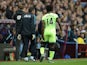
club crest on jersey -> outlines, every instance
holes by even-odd
[[[18,15],[17,18],[17,20],[20,20],[21,19],[21,15]]]

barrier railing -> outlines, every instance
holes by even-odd
[[[70,54],[71,58],[76,58],[83,57],[87,57],[87,44],[79,44],[75,42],[66,42],[66,47],[64,55],[68,54],[69,56]],[[64,46],[64,41],[59,39],[56,41],[61,45],[60,49],[62,49],[61,52],[62,54],[63,52],[62,53]]]

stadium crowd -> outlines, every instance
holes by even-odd
[[[86,44],[87,42],[87,2],[85,2],[86,4],[84,6],[82,5],[80,0],[0,0],[0,19],[14,19],[14,16],[17,10],[20,8],[24,7],[29,9],[30,7],[34,7],[35,9],[35,16],[36,20],[35,22],[36,26],[35,30],[38,36],[39,35],[41,34],[41,19],[43,15],[47,12],[46,10],[46,6],[50,5],[51,6],[53,7],[53,12],[57,14],[58,14],[59,18],[59,22],[61,23],[62,31],[62,33],[60,33],[60,30],[58,26],[57,27],[57,33],[58,39],[64,40],[66,39],[66,35],[67,37],[67,42],[76,42],[77,40],[78,44]],[[5,33],[6,33],[5,28],[8,29],[7,27],[3,27],[4,26],[0,24],[0,39],[0,43],[3,43],[4,42],[3,37]],[[2,32],[2,28],[3,28],[3,35],[1,32]],[[67,30],[67,34],[66,33]],[[37,41],[38,43],[38,40]]]

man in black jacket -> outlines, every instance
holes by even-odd
[[[15,43],[16,47],[16,52],[15,56],[16,60],[19,60],[20,58],[20,50],[19,49],[20,47],[21,35],[20,36],[21,32],[22,24],[22,20],[21,19],[24,12],[22,11],[23,7],[22,4],[19,4],[18,6],[19,8],[14,15],[14,17],[13,17],[16,22],[16,45]]]
[[[36,44],[34,43],[34,39],[35,39],[35,24],[34,24],[34,16],[31,12],[34,9],[31,9],[31,8],[28,9],[27,7],[25,7],[23,9],[24,14],[23,14],[21,19],[22,20],[21,30],[20,31],[21,32],[22,41],[23,41],[23,50],[22,50],[21,56],[23,59],[27,57],[27,54],[30,51],[33,57],[34,56],[33,50],[34,51],[33,48],[35,49],[35,47],[33,47]],[[29,41],[31,42],[31,44],[29,44]],[[31,47],[31,45],[34,45]],[[30,47],[31,47],[31,48]],[[30,49],[29,48],[30,48]],[[29,49],[29,50],[28,49]],[[32,49],[32,50],[31,50]]]

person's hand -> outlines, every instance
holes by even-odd
[[[17,39],[20,40],[21,40],[21,34],[18,34]]]
[[[32,34],[32,40],[36,39],[35,38],[35,34]]]

